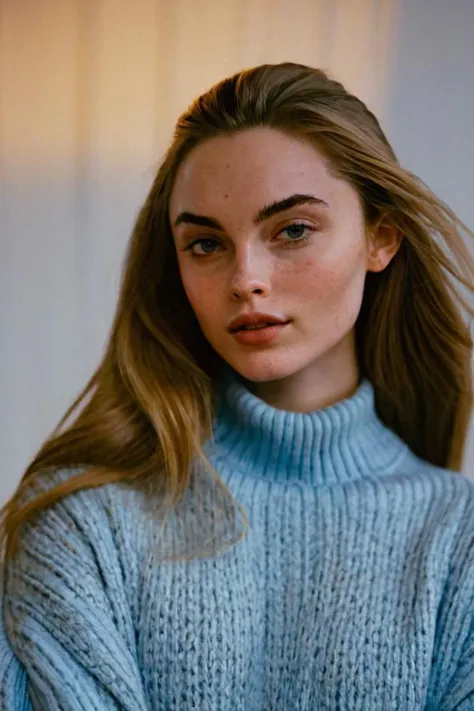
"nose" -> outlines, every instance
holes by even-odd
[[[254,254],[246,254],[235,260],[235,262],[230,287],[230,291],[232,299],[240,301],[245,300],[255,295],[266,297],[271,292],[271,278],[269,265],[264,263],[264,259],[259,258]]]

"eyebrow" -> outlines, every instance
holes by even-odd
[[[286,211],[295,206],[306,204],[317,204],[326,207],[330,207],[326,201],[311,195],[295,194],[281,200],[275,201],[263,207],[252,220],[256,226],[277,214]],[[217,219],[206,216],[198,215],[188,211],[184,211],[179,214],[174,223],[175,228],[183,223],[199,225],[204,227],[215,228],[224,231],[223,227]]]

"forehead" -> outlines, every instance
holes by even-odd
[[[322,199],[329,201],[340,182],[330,172],[326,158],[318,148],[309,142],[270,128],[258,127],[234,134],[219,136],[208,140],[197,146],[183,162],[178,171],[170,199],[170,213],[171,221],[182,210],[190,210],[198,212],[216,211],[221,204],[228,210],[232,204],[238,209],[259,207],[268,200],[280,199],[297,192],[304,193],[310,188]]]

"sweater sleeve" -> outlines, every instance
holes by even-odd
[[[111,529],[109,516],[95,489],[70,495],[42,513],[31,523],[24,526],[18,552],[4,570],[2,585],[2,617],[0,623],[0,708],[4,711],[113,711],[146,711],[147,706],[137,661],[135,636],[122,566]]]
[[[456,547],[452,554],[450,573],[439,607],[437,621],[437,629],[426,711],[474,711],[474,506],[469,506],[463,520],[468,523],[462,527]]]

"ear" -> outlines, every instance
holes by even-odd
[[[367,260],[367,271],[376,272],[381,272],[386,268],[400,248],[403,236],[398,228],[392,223],[383,218],[382,220],[370,229],[369,238],[369,248]]]

